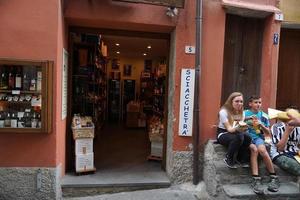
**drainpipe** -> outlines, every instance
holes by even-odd
[[[195,55],[195,83],[194,108],[193,129],[193,184],[196,185],[199,183],[199,149],[200,123],[200,111],[199,107],[200,103],[199,99],[200,89],[201,66],[201,56],[202,34],[202,16],[203,4],[202,0],[196,0],[196,34]]]

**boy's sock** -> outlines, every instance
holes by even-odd
[[[276,172],[272,173],[269,173],[270,176],[277,176],[276,173]]]
[[[254,175],[253,173],[252,177],[255,178],[261,177],[258,175]]]

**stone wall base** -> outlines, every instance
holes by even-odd
[[[61,199],[60,175],[61,167],[51,168],[28,168],[12,167],[8,168],[0,167],[0,199],[3,200],[46,200]]]

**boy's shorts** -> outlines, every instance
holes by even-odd
[[[258,147],[260,145],[264,145],[265,143],[263,139],[259,137],[258,138],[252,139],[252,143],[256,145]]]

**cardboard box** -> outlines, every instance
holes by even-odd
[[[126,121],[126,126],[129,127],[138,127],[139,123],[138,125],[139,116],[139,113],[135,112],[127,112]]]
[[[162,141],[158,142],[155,141],[151,142],[151,156],[162,157],[163,147],[163,143]]]
[[[84,154],[94,153],[93,152],[93,138],[78,138],[76,139],[75,140],[75,155]]]
[[[94,165],[94,153],[91,153],[87,154],[82,154],[74,156],[77,158],[75,160],[76,172],[82,172],[93,171],[95,170]]]
[[[128,103],[127,106],[127,112],[140,112],[140,104],[136,102],[132,101]]]

